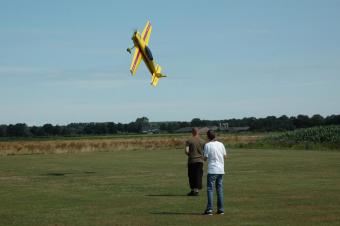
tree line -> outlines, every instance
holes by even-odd
[[[240,119],[210,120],[202,120],[198,118],[194,118],[190,122],[184,121],[160,122],[149,122],[149,118],[145,117],[138,118],[134,121],[129,123],[117,123],[111,122],[93,123],[71,123],[67,125],[59,125],[45,124],[42,126],[29,126],[24,123],[20,123],[7,125],[0,125],[0,137],[32,137],[55,136],[71,136],[94,135],[110,135],[122,133],[138,133],[157,132],[172,133],[181,128],[186,127],[205,127],[218,126],[228,124],[229,127],[249,127],[249,131],[288,131],[301,128],[307,128],[316,126],[331,125],[340,125],[340,115],[333,115],[325,117],[317,114],[310,117],[306,115],[301,115],[289,117],[285,115],[278,117],[274,116],[270,116],[263,118],[248,117]]]

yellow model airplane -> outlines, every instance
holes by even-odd
[[[152,29],[152,27],[150,21],[148,21],[141,35],[138,31],[134,31],[132,38],[134,45],[135,46],[126,50],[131,54],[131,50],[135,47],[135,50],[130,68],[130,71],[132,75],[134,75],[142,59],[145,63],[151,74],[152,74],[151,85],[156,86],[158,82],[159,79],[166,76],[160,73],[162,69],[161,66],[155,63],[151,52],[148,46],[149,41]]]

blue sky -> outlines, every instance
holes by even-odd
[[[324,116],[340,113],[340,0],[275,0],[207,1],[142,1],[136,1],[34,0],[28,1],[0,0],[0,124],[24,122],[30,125],[41,125],[45,123],[62,124],[73,122],[132,122],[138,117],[146,116],[152,121],[190,120],[196,117],[203,119],[219,119],[257,117],[304,114],[308,115],[319,114]],[[148,18],[154,26],[149,45],[157,62],[163,67],[163,71],[169,77],[161,80],[156,88],[150,86],[150,76],[145,66],[141,64],[135,77],[130,76],[129,69],[132,57],[126,52],[126,48],[132,45],[131,36],[134,29],[142,30]]]

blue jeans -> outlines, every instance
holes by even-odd
[[[207,177],[207,191],[208,201],[206,210],[208,211],[212,211],[213,209],[213,196],[214,186],[216,183],[217,199],[217,205],[218,211],[220,211],[224,212],[223,197],[223,174],[208,174]]]

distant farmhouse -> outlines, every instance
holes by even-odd
[[[240,132],[247,131],[251,128],[248,126],[244,126],[246,127],[230,127],[226,130],[229,132]]]
[[[181,128],[175,131],[177,133],[187,133],[192,131],[192,127],[184,127],[182,128]]]
[[[229,127],[228,123],[220,123],[220,125],[218,126],[200,127],[199,128],[199,132],[202,134],[206,133],[209,130],[219,131],[232,132],[242,132],[247,131],[251,128],[249,126],[239,127]],[[192,131],[192,127],[183,127],[185,128],[181,128],[175,131],[177,133],[187,133]]]
[[[206,133],[209,129],[213,130],[217,130],[218,127],[217,126],[213,126],[211,127],[199,127],[199,133]],[[175,131],[177,133],[187,133],[191,132],[193,127],[183,127],[185,128],[181,128]]]

